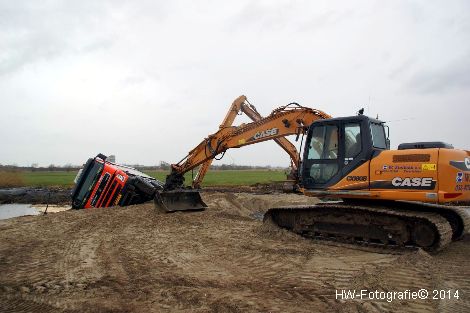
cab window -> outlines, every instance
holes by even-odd
[[[383,149],[387,149],[387,142],[384,128],[382,124],[372,123],[371,124],[371,129],[373,145],[376,148]]]
[[[317,184],[326,184],[332,177],[338,173],[338,127],[334,125],[321,125],[323,126],[318,126],[313,129],[311,138],[308,147],[308,152],[306,165],[306,170],[310,178]]]
[[[313,130],[309,146],[308,159],[312,160],[325,159],[338,159],[338,127],[334,125],[318,126]]]
[[[362,151],[361,128],[359,123],[349,123],[345,125],[345,158],[352,159],[356,157]]]

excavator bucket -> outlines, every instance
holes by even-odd
[[[208,207],[203,201],[201,197],[199,192],[195,190],[174,190],[170,191],[165,191],[157,192],[154,199],[155,207],[166,212],[184,211],[199,210],[203,210]]]

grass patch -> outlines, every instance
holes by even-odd
[[[214,170],[207,172],[202,183],[202,187],[207,186],[233,186],[252,185],[258,183],[269,183],[286,180],[286,173],[282,170]],[[149,175],[164,182],[169,172],[157,171],[153,171],[151,172],[145,172]],[[192,180],[192,176],[191,172],[185,173],[185,183],[189,185]],[[195,171],[194,176],[197,175]]]
[[[26,186],[45,186],[49,187],[51,186],[66,187],[70,187],[74,185],[73,181],[76,176],[77,172],[58,171],[48,172],[38,171],[36,172],[23,172],[23,179]]]
[[[208,171],[201,186],[231,186],[252,185],[258,183],[268,183],[285,180],[286,176],[285,172],[281,170],[221,170],[217,171]],[[17,173],[17,186],[51,186],[70,187],[74,185],[73,181],[77,172],[56,171],[52,172],[37,172],[25,172]],[[149,171],[145,173],[164,182],[169,172],[164,171]],[[192,175],[189,171],[185,176],[185,180],[186,184],[190,184]]]
[[[18,171],[0,171],[0,187],[4,188],[13,187],[17,187],[24,186],[25,183],[22,175],[23,174]]]

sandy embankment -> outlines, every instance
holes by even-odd
[[[434,255],[419,251],[390,254],[379,253],[316,243],[284,231],[265,231],[259,218],[268,207],[286,204],[305,204],[315,201],[307,197],[292,195],[257,195],[242,193],[204,193],[203,198],[210,206],[205,212],[158,214],[150,203],[131,207],[72,211],[0,221],[0,306],[3,312],[271,312],[381,312],[470,312],[470,245],[470,238],[451,244],[446,250]],[[417,290],[421,288],[432,289],[459,290],[461,299],[441,300],[376,300],[368,301],[335,299],[336,291],[342,289],[363,289],[385,291]]]

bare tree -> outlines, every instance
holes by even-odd
[[[160,164],[160,169],[165,170],[169,170],[170,168],[170,163],[163,161],[161,161]]]
[[[68,163],[64,165],[64,168],[66,172],[70,172],[72,170],[73,166],[71,163]]]

